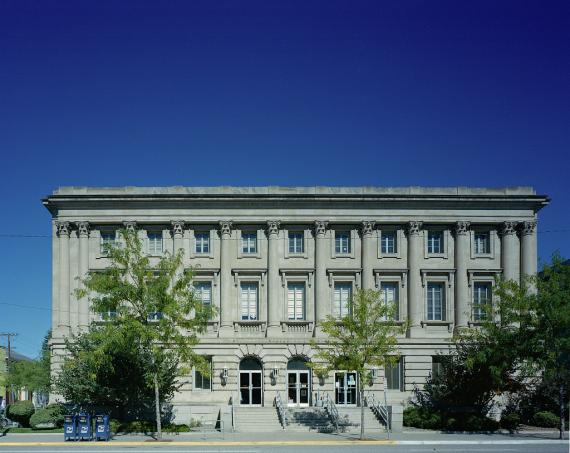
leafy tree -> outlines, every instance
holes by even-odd
[[[41,351],[40,356],[37,360],[28,360],[12,361],[9,365],[7,380],[8,386],[15,390],[25,390],[36,393],[47,394],[50,388],[50,361],[49,340],[52,332],[48,332],[44,338]]]
[[[148,365],[148,372],[144,376],[154,387],[157,436],[161,439],[161,403],[165,400],[160,391],[160,377],[162,370],[174,367],[180,373],[188,366],[193,365],[208,375],[209,370],[204,359],[195,354],[193,348],[198,342],[198,334],[204,331],[213,309],[195,298],[191,287],[192,273],[183,271],[183,251],[179,250],[173,255],[166,253],[154,267],[143,251],[143,244],[135,231],[121,230],[122,244],[118,246],[109,246],[107,252],[110,264],[106,269],[88,274],[82,281],[82,287],[76,292],[79,299],[89,295],[94,312],[113,313],[106,322],[134,340],[132,346]]]
[[[405,324],[393,321],[397,307],[393,304],[387,304],[380,300],[380,292],[372,290],[357,290],[349,303],[349,315],[339,319],[329,316],[321,325],[322,330],[327,336],[323,347],[313,340],[312,345],[316,351],[316,362],[312,365],[317,373],[327,373],[332,370],[345,370],[357,372],[358,389],[361,403],[361,424],[360,439],[364,439],[364,384],[368,377],[371,367],[383,367],[387,364],[395,364],[399,359],[399,353],[397,347],[397,335],[405,332],[406,328]]]

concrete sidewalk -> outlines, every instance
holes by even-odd
[[[334,434],[310,432],[289,432],[285,430],[279,430],[274,432],[252,433],[222,433],[216,432],[169,434],[163,434],[163,442],[156,442],[151,436],[138,434],[118,435],[113,438],[111,442],[78,442],[77,445],[88,447],[102,446],[112,444],[120,444],[125,446],[158,445],[243,445],[330,445],[349,444],[353,445],[362,444],[354,434]],[[522,432],[513,434],[503,433],[445,433],[423,430],[407,430],[401,433],[392,434],[389,440],[386,435],[368,435],[365,444],[386,445],[453,445],[496,444],[512,445],[521,444],[541,444],[568,443],[568,440],[558,441],[558,431],[543,430]],[[28,434],[19,434],[15,433],[0,437],[0,446],[54,446],[63,444],[63,433]],[[568,432],[564,438],[568,439]],[[65,444],[74,444],[73,441]]]

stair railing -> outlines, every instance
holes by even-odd
[[[326,392],[323,398],[323,406],[328,414],[329,418],[335,427],[335,429],[338,433],[339,414],[335,404]]]
[[[384,390],[384,405],[380,401],[376,401],[374,394],[368,395],[367,399],[367,403],[376,417],[383,421],[386,427],[388,438],[390,438],[390,430],[391,428],[390,411],[388,410],[386,393]]]
[[[230,400],[229,401],[231,409],[231,422],[232,432],[236,431],[235,430],[235,424],[234,405],[234,400],[233,396],[230,396]]]
[[[281,424],[283,429],[285,429],[287,424],[286,412],[279,392],[277,392],[277,394],[275,398],[275,406],[277,410],[279,420]]]

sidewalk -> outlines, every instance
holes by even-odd
[[[273,432],[253,433],[221,433],[217,432],[169,434],[163,434],[163,442],[157,442],[150,436],[137,434],[121,435],[115,436],[111,442],[126,446],[157,445],[224,445],[228,446],[247,445],[323,445],[356,444],[361,443],[355,434],[333,434],[309,432],[290,432],[281,430]],[[564,441],[558,441],[558,432],[545,430],[524,432],[515,434],[501,433],[486,434],[482,433],[445,433],[423,430],[407,430],[401,433],[392,434],[389,440],[386,435],[374,436],[367,436],[366,444],[371,445],[447,445],[502,444],[506,445],[527,444],[551,444],[568,443],[568,432]],[[24,446],[29,445],[42,446],[54,446],[63,444],[63,433],[29,434],[19,434],[15,433],[0,437],[0,446]],[[103,446],[106,442],[81,442],[81,446],[90,447]]]

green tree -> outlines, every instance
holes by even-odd
[[[35,360],[26,360],[12,361],[9,365],[7,379],[7,385],[14,390],[25,390],[45,395],[50,391],[50,362],[49,340],[52,332],[48,332],[44,338],[42,345],[42,349],[39,358]]]
[[[393,304],[387,304],[380,300],[380,292],[372,290],[357,290],[349,303],[349,314],[339,319],[329,316],[321,324],[322,331],[326,336],[325,344],[321,346],[313,339],[312,344],[316,351],[316,360],[313,366],[317,373],[327,373],[333,370],[344,370],[356,372],[361,406],[361,424],[360,439],[364,439],[364,384],[368,379],[371,367],[383,367],[387,364],[395,364],[399,359],[399,353],[397,347],[397,335],[406,332],[406,324],[394,321],[397,307]]]
[[[159,259],[156,265],[152,266],[149,257],[144,253],[142,242],[135,231],[121,230],[120,235],[122,239],[120,246],[109,246],[106,252],[111,265],[101,271],[89,273],[82,281],[82,287],[76,292],[79,299],[89,295],[93,311],[101,313],[112,313],[106,322],[135,340],[132,346],[148,364],[149,373],[145,376],[154,388],[157,435],[161,439],[161,405],[164,400],[160,393],[160,371],[175,365],[178,372],[186,371],[186,367],[194,365],[206,374],[209,372],[206,361],[194,353],[193,348],[198,342],[198,334],[204,332],[208,320],[212,315],[212,307],[204,305],[195,297],[191,286],[192,272],[183,272],[183,251],[179,250],[173,255],[167,253]]]

